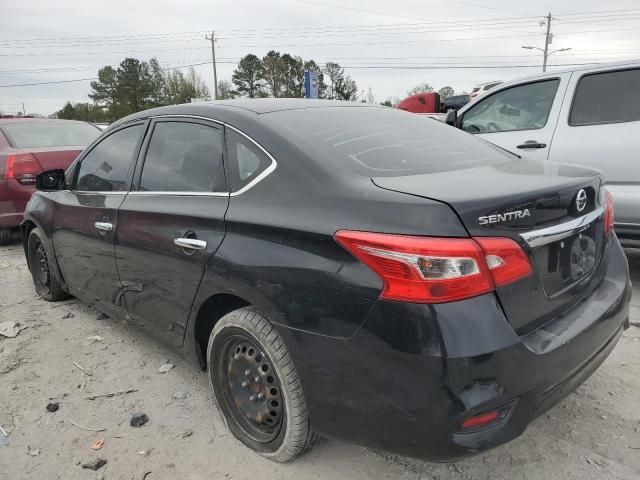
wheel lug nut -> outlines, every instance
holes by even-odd
[[[251,395],[249,398],[250,401],[252,402],[256,401],[256,395]]]
[[[259,376],[255,376],[254,378],[254,382],[259,383],[260,383],[260,378]]]
[[[264,398],[264,393],[260,392],[257,397],[260,401],[261,400]]]
[[[246,376],[250,376],[251,372],[248,368],[247,371],[246,369],[244,373],[245,375]]]
[[[248,387],[249,383],[248,381],[243,381],[241,385],[244,388]]]

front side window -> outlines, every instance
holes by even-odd
[[[465,113],[462,121],[461,128],[470,133],[485,133],[540,129],[544,127],[547,121],[559,83],[558,79],[545,81],[516,86],[498,92],[486,98],[471,108]]]
[[[211,192],[219,192],[226,191],[222,153],[222,133],[220,129],[197,123],[165,121],[156,123],[147,151],[140,181],[140,191]]]
[[[232,190],[237,191],[243,188],[251,182],[271,164],[270,158],[252,142],[242,135],[228,128],[227,132],[229,159],[229,164],[231,175]]]
[[[569,125],[576,126],[628,122],[640,120],[640,69],[600,73],[587,75],[580,79],[576,91],[569,121]]]
[[[137,145],[144,132],[144,125],[139,124],[116,131],[97,144],[81,161],[76,184],[76,190],[85,191],[128,191],[128,175],[132,160],[137,152]]]

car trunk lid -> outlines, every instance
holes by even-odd
[[[65,147],[49,147],[37,149],[29,149],[28,152],[32,153],[36,158],[38,162],[42,167],[44,171],[56,169],[66,169],[80,153],[84,147],[80,146],[67,146]]]
[[[603,211],[599,198],[601,178],[598,172],[583,167],[525,160],[517,160],[510,162],[428,174],[372,178],[373,182],[382,188],[442,201],[450,205],[458,215],[471,236],[498,236],[509,237],[517,241],[528,255],[534,270],[533,274],[512,284],[498,288],[497,295],[511,323],[519,332],[524,333],[552,319],[586,296],[597,284],[598,272],[605,247]]]

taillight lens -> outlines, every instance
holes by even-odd
[[[420,237],[349,231],[338,231],[335,236],[338,242],[380,276],[384,283],[380,297],[384,299],[420,303],[438,303],[454,301],[472,297],[491,291],[497,286],[512,282],[530,273],[531,267],[526,256],[517,243],[507,238],[450,238]]]
[[[31,185],[35,185],[35,176],[42,172],[42,168],[34,155],[30,153],[25,153],[21,154],[9,155],[6,164],[6,173],[5,175],[7,179],[15,179],[21,184],[26,186]]]
[[[613,199],[609,191],[605,191],[605,207],[604,230],[605,234],[609,234],[613,231],[614,227],[614,214]]]

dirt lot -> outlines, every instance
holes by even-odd
[[[547,414],[536,420],[520,438],[495,450],[455,464],[433,464],[376,452],[335,440],[325,440],[309,454],[293,464],[277,465],[254,454],[229,435],[214,406],[206,376],[151,338],[122,323],[109,319],[101,319],[97,311],[79,303],[49,304],[35,297],[19,243],[0,248],[0,322],[15,319],[27,326],[16,338],[0,338],[0,423],[9,433],[9,446],[0,444],[0,479],[186,479],[367,479],[372,478],[405,479],[640,479],[640,328],[631,326],[610,358],[580,389]],[[629,251],[633,280],[640,285],[640,252]],[[87,395],[133,388],[138,391],[114,397],[88,400]],[[132,413],[145,412],[150,421],[139,429],[129,426]],[[635,287],[631,310],[634,323],[640,321],[640,291]],[[80,466],[99,457],[109,462],[96,473]],[[59,410],[52,414],[45,409],[49,402],[59,402]],[[157,368],[168,362],[176,367],[162,375]],[[90,448],[100,438],[105,444],[98,452]],[[105,429],[102,433],[83,430],[79,427]],[[87,376],[73,362],[93,375]],[[86,339],[98,335],[101,339]]]

